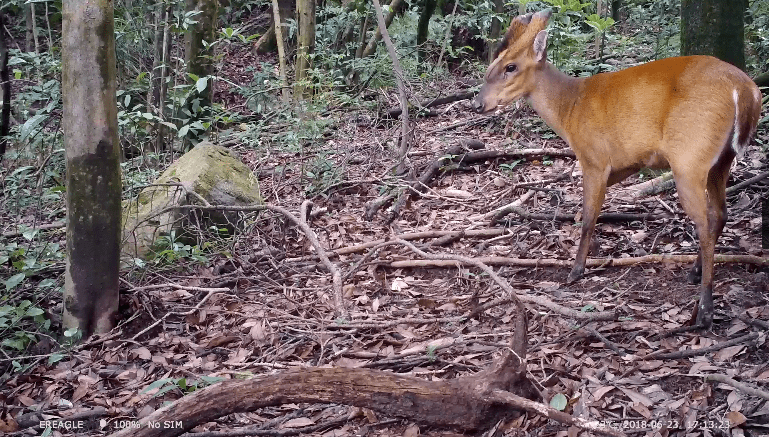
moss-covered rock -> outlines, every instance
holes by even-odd
[[[202,142],[176,161],[156,180],[155,184],[180,183],[189,191],[196,193],[213,205],[228,205],[232,206],[258,204],[262,202],[257,178],[243,162],[227,149],[207,142]],[[144,257],[159,236],[168,234],[175,229],[181,235],[189,222],[190,214],[174,211],[159,212],[171,206],[195,203],[180,186],[152,186],[143,190],[138,197],[123,204],[123,239],[122,252],[124,256],[137,257]],[[225,226],[234,232],[237,222],[237,213],[209,212],[202,216],[210,225]]]

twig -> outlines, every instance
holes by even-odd
[[[717,374],[709,374],[705,376],[705,381],[714,381],[719,382],[730,385],[747,394],[752,396],[759,397],[766,400],[769,400],[769,392],[764,391],[750,386],[744,383],[735,380],[725,375]]]
[[[626,354],[619,346],[609,340],[603,335],[595,329],[586,326],[581,329],[586,331],[603,343],[610,349],[618,355],[623,356]]]
[[[659,359],[675,359],[688,358],[703,355],[732,346],[752,341],[758,338],[758,333],[752,333],[744,336],[716,344],[712,346],[694,350],[688,350],[672,352],[667,352],[664,350],[660,350],[646,355],[642,357],[638,357],[636,361],[642,360]]]
[[[625,437],[623,432],[602,426],[598,420],[588,420],[581,418],[572,416],[566,413],[557,410],[547,405],[524,398],[513,393],[497,389],[493,389],[489,395],[490,399],[494,400],[503,405],[510,405],[538,415],[552,419],[561,423],[577,427],[581,429],[613,437]]]
[[[769,177],[769,170],[759,174],[755,176],[744,181],[729,187],[726,190],[726,194],[731,193],[742,189],[752,184],[767,178]]]

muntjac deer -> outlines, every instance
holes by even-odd
[[[546,61],[547,24],[552,12],[545,10],[532,15],[517,16],[512,22],[485,76],[485,82],[473,103],[477,112],[488,112],[522,98],[527,98],[535,110],[573,149],[583,169],[583,221],[580,240],[574,265],[568,277],[569,284],[583,276],[589,245],[607,188],[644,168],[672,168],[682,206],[695,225],[700,242],[700,254],[689,276],[691,282],[701,281],[700,300],[695,312],[697,327],[708,327],[712,323],[713,303],[712,294],[715,244],[725,224],[727,215],[725,190],[732,160],[745,151],[755,131],[761,110],[761,95],[757,87],[746,74],[736,67],[709,56],[692,56],[663,59],[617,72],[599,74],[586,78],[569,77]]]

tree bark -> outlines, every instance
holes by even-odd
[[[185,36],[185,60],[187,64],[187,72],[202,78],[213,74],[213,66],[212,53],[204,46],[203,42],[210,44],[216,39],[216,26],[218,15],[218,0],[186,0],[186,11],[201,11],[194,19],[198,22],[189,28]],[[203,101],[200,106],[210,106],[212,95],[213,84],[209,82],[207,87],[199,94]]]
[[[120,149],[118,135],[116,94],[116,69],[113,3],[109,0],[69,0],[63,2],[62,51],[63,130],[66,153],[67,207],[67,233],[63,325],[63,329],[80,328],[85,339],[95,333],[105,333],[113,328],[118,308],[121,204]]]
[[[745,70],[744,24],[743,20],[744,10],[744,2],[729,0],[681,0],[681,55],[711,55]]]
[[[294,98],[301,99],[312,95],[312,86],[307,86],[308,72],[312,67],[311,56],[314,52],[315,40],[315,27],[316,23],[315,14],[315,0],[297,0],[296,11],[297,26],[298,30],[297,41],[297,53],[295,67],[295,81]]]

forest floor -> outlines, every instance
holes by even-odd
[[[473,318],[462,319],[479,306],[503,296],[503,291],[476,268],[458,265],[432,265],[400,244],[372,249],[375,243],[402,236],[429,253],[551,261],[553,266],[493,265],[519,295],[546,298],[563,307],[585,312],[615,311],[617,320],[581,322],[535,304],[528,304],[528,377],[539,384],[547,403],[558,393],[569,399],[564,411],[622,427],[628,432],[662,435],[734,435],[733,425],[751,435],[769,434],[769,403],[725,384],[705,382],[703,374],[723,374],[769,391],[769,269],[742,263],[717,263],[714,286],[716,313],[713,329],[661,338],[659,334],[689,323],[699,288],[686,282],[689,262],[648,262],[588,269],[585,279],[565,286],[581,228],[574,220],[524,219],[513,213],[496,225],[485,214],[519,198],[522,210],[547,216],[581,211],[581,175],[574,159],[540,154],[514,159],[495,159],[443,168],[424,195],[414,195],[391,224],[385,224],[386,206],[370,220],[363,218],[372,201],[399,182],[393,175],[399,121],[382,119],[363,111],[335,111],[327,116],[330,126],[320,141],[303,145],[301,151],[273,149],[266,133],[260,150],[240,145],[232,146],[257,173],[266,202],[297,212],[308,197],[314,203],[311,228],[345,277],[343,289],[352,327],[341,329],[335,317],[331,278],[304,234],[276,214],[263,211],[235,241],[229,257],[213,257],[211,263],[126,275],[121,296],[121,327],[119,336],[80,348],[58,364],[41,363],[26,374],[11,379],[7,388],[26,407],[39,407],[45,418],[84,416],[87,426],[76,435],[105,435],[210,382],[209,377],[231,378],[271,373],[298,366],[365,367],[442,380],[478,372],[509,346],[516,310],[512,303],[493,305]],[[417,175],[465,139],[481,140],[486,150],[568,149],[524,103],[495,115],[474,115],[467,99],[435,108],[432,116],[413,119],[415,139],[409,156]],[[632,259],[651,254],[695,255],[698,247],[692,223],[681,208],[674,190],[636,200],[629,187],[642,181],[636,175],[609,189],[602,213],[651,214],[651,219],[598,224],[590,258]],[[234,415],[195,428],[198,433],[251,427],[252,435],[385,436],[448,435],[452,432],[343,405],[291,404]],[[761,197],[768,195],[766,179],[729,195],[729,220],[716,248],[718,254],[767,256],[761,245]],[[730,186],[769,169],[765,149],[754,142],[733,169]],[[558,423],[531,415],[507,425],[507,432],[525,435],[577,435]],[[702,350],[738,338],[728,347],[677,358],[676,352]],[[448,94],[461,91],[458,84],[431,86]],[[398,105],[394,93],[388,92],[383,109]],[[765,145],[769,137],[764,129],[758,133]],[[414,95],[417,102],[436,95]],[[446,230],[460,233],[446,241]],[[419,240],[408,234],[425,233]]]

